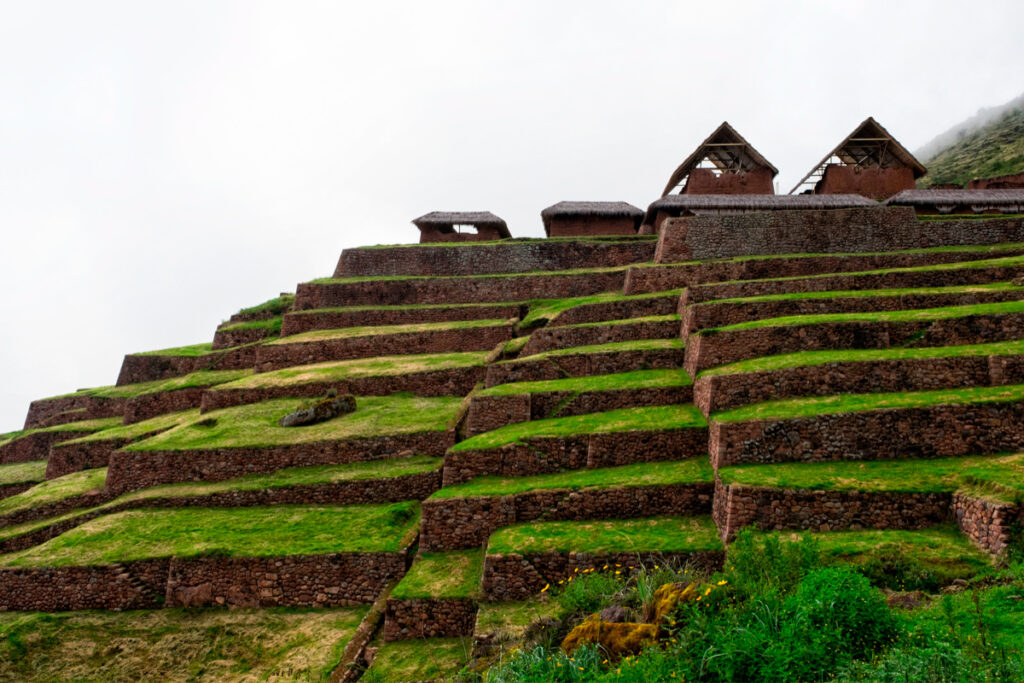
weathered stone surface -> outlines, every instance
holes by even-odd
[[[317,401],[310,407],[297,410],[284,416],[277,422],[280,427],[297,427],[324,422],[354,412],[357,408],[355,397],[349,393],[331,398],[327,398]]]
[[[395,325],[473,320],[521,318],[525,313],[525,306],[517,304],[496,304],[475,306],[443,306],[416,308],[372,308],[300,312],[285,314],[283,321],[281,336],[288,336],[312,330],[336,329],[351,327]]]
[[[468,598],[397,599],[390,597],[387,601],[384,629],[384,640],[389,642],[409,639],[469,636],[473,634],[478,607],[476,601]]]
[[[958,491],[953,497],[953,514],[960,529],[979,546],[990,553],[997,554],[1004,553],[1012,539],[1011,534],[1024,520],[1024,505],[982,499]]]
[[[681,367],[684,360],[684,348],[670,348],[592,353],[571,353],[553,357],[491,364],[487,369],[486,385],[490,387],[505,383],[549,380],[573,377],[620,373],[648,369],[672,369]]]

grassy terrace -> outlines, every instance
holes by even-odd
[[[564,329],[598,327],[604,327],[620,325],[633,324],[652,322],[679,322],[681,318],[678,314],[668,314],[670,315],[648,316],[633,318],[583,323],[572,325],[561,326],[554,329]]]
[[[846,350],[805,351],[757,358],[717,367],[699,373],[698,377],[729,374],[760,372],[833,363],[886,361],[890,360],[1008,355],[1024,354],[1024,340],[970,345],[939,347],[901,348]]]
[[[477,393],[478,396],[497,396],[557,392],[608,391],[612,390],[688,386],[693,383],[688,374],[683,369],[665,369],[661,370],[641,370],[624,373],[565,378],[556,380],[524,382],[499,385],[485,389]]]
[[[35,486],[17,495],[0,500],[0,516],[62,500],[74,496],[101,489],[105,486],[107,467],[74,472],[51,480],[43,481]]]
[[[657,298],[677,297],[682,293],[681,288],[662,292],[626,296],[618,292],[606,292],[588,296],[557,299],[541,299],[529,301],[529,310],[521,324],[528,327],[551,320],[564,311],[581,306],[618,301],[632,301]]]
[[[672,405],[637,408],[631,408],[581,415],[530,421],[510,425],[472,437],[455,445],[451,450],[456,451],[495,448],[508,444],[516,443],[526,438],[563,437],[576,435],[605,433],[640,430],[648,431],[697,427],[704,427],[708,424],[694,405]]]
[[[250,316],[263,315],[278,316],[284,313],[293,303],[295,298],[295,294],[286,294],[288,295],[279,296],[257,305],[239,310],[235,315],[240,316]]]
[[[86,389],[70,394],[52,398],[62,398],[70,396],[86,396],[100,398],[130,398],[143,395],[166,392],[187,388],[211,386],[234,381],[253,374],[253,370],[249,369],[242,370],[210,370],[198,371],[185,375],[168,379],[136,384],[117,386],[109,386]]]
[[[247,321],[218,327],[218,331],[231,331],[236,330],[259,329],[267,330],[270,335],[279,335],[281,330],[283,321],[283,316],[278,316],[273,318],[262,320]]]
[[[478,596],[483,568],[483,549],[468,550],[439,553],[425,553],[418,555],[408,572],[392,592],[391,597],[401,599],[430,598],[474,598]]]
[[[1024,301],[1013,301],[1009,302],[894,311],[867,312],[789,316],[755,320],[718,328],[712,328],[700,331],[700,335],[718,331],[730,331],[768,327],[796,326],[829,323],[862,322],[929,322],[975,315],[1002,315],[1024,312]]]
[[[212,342],[209,342],[186,346],[175,347],[159,350],[149,351],[136,353],[131,355],[146,356],[152,355],[165,356],[198,357],[212,353]]]
[[[0,567],[99,565],[170,556],[190,557],[214,554],[229,557],[250,557],[355,552],[397,551],[408,541],[418,522],[418,502],[404,502],[383,505],[333,506],[277,506],[269,508],[200,508],[135,510],[118,513],[90,521],[40,545],[0,557]]]
[[[470,661],[472,654],[472,638],[431,638],[382,643],[371,665],[359,680],[365,683],[405,683],[412,681],[455,680],[454,675]]]
[[[95,432],[120,425],[124,419],[120,417],[111,417],[67,423],[50,427],[11,432],[0,436],[0,447],[34,433],[65,432]]]
[[[154,437],[129,446],[127,450],[181,450],[270,446],[445,430],[447,423],[455,414],[462,399],[458,397],[416,397],[404,394],[395,394],[385,397],[357,397],[357,411],[328,421],[297,428],[280,427],[277,423],[280,418],[298,408],[302,402],[292,399],[280,399],[214,411],[170,429]]]
[[[719,550],[723,547],[711,517],[653,517],[644,519],[573,522],[540,522],[516,525],[498,530],[490,537],[487,548],[488,554],[526,554],[530,553],[583,551],[596,553],[607,552],[679,552],[705,550]]]
[[[95,432],[87,436],[56,445],[60,447],[66,444],[72,445],[100,441],[120,440],[135,441],[147,435],[152,435],[198,419],[200,414],[198,408],[191,410],[166,414],[128,425],[119,425],[103,430]]]
[[[506,306],[511,307],[515,306],[520,302],[497,302],[495,303],[477,303],[429,304],[385,305],[367,305],[332,307],[313,309],[306,309],[295,311],[290,311],[287,315],[292,316],[314,315],[329,313],[341,313],[371,311],[397,311],[465,309],[502,307]]]
[[[536,360],[544,358],[571,355],[626,352],[631,351],[684,349],[684,342],[678,338],[670,339],[644,339],[633,341],[581,346],[553,350],[503,362],[511,363]]]
[[[834,490],[877,492],[917,492],[924,493],[947,492],[965,489],[991,499],[1018,503],[1024,496],[1024,454],[995,455],[921,460],[824,462],[818,463],[788,463],[723,467],[717,472],[723,483],[795,489]]]
[[[719,304],[742,303],[756,303],[778,301],[854,298],[874,298],[895,297],[907,295],[931,295],[1003,292],[1024,292],[1024,287],[1014,285],[1010,282],[999,282],[990,284],[941,287],[898,288],[888,289],[819,291],[809,292],[798,292],[717,300],[695,304],[699,307]]]
[[[44,480],[45,476],[46,464],[45,460],[35,461],[0,465],[0,486],[5,485],[32,482],[39,482]]]
[[[561,473],[507,478],[495,476],[480,477],[465,483],[441,488],[432,495],[428,500],[509,495],[536,490],[577,490],[585,488],[606,488],[713,482],[714,474],[707,457],[701,457],[684,460],[634,464],[616,467],[569,471]]]
[[[489,352],[461,352],[442,354],[425,354],[394,356],[381,356],[372,358],[330,362],[286,368],[266,373],[249,374],[238,380],[218,386],[217,390],[244,389],[283,386],[325,382],[337,382],[368,377],[388,376],[480,366],[484,364]]]
[[[626,271],[631,266],[615,266],[617,267],[571,269],[559,271],[534,271],[510,273],[447,276],[442,277],[434,276],[365,276],[342,278],[319,278],[307,284],[341,284],[374,281],[432,280],[443,279],[447,280],[454,279],[512,278],[534,276],[554,277]]]
[[[977,387],[943,390],[865,394],[849,394],[820,397],[810,397],[753,404],[713,414],[712,419],[721,422],[731,422],[751,420],[772,420],[895,408],[916,408],[936,405],[1016,402],[1024,400],[1024,385]]]
[[[314,330],[271,341],[267,345],[295,344],[320,341],[360,337],[390,335],[421,332],[457,330],[469,330],[477,328],[498,326],[507,323],[507,320],[489,319],[491,320],[473,320],[396,325],[374,326],[366,326],[324,330]]]

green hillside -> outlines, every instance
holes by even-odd
[[[928,168],[928,173],[918,183],[923,189],[936,184],[952,183],[962,185],[973,179],[1024,172],[1024,107],[1017,106],[981,128],[965,134],[959,139],[933,156],[922,161]]]

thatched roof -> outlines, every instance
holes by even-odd
[[[989,209],[997,209],[1008,212],[1024,212],[1024,189],[987,189],[977,190],[955,189],[926,189],[924,190],[905,190],[889,198],[885,204],[895,206],[934,207],[941,212],[953,211],[958,208],[969,207],[977,211]]]
[[[543,209],[541,215],[545,229],[549,232],[551,219],[557,217],[628,217],[633,218],[635,227],[639,226],[644,214],[642,210],[635,206],[625,202],[599,201],[563,201]]]
[[[860,124],[815,166],[789,193],[794,194],[806,184],[811,190],[819,179],[823,176],[825,167],[835,160],[842,164],[852,166],[890,168],[904,166],[912,168],[915,179],[925,175],[927,169],[880,124],[870,116]]]
[[[860,195],[850,194],[816,195],[725,195],[705,194],[703,195],[669,195],[656,200],[649,206],[645,222],[651,223],[659,210],[678,215],[693,212],[749,212],[756,211],[833,209],[867,207],[878,207],[879,203]]]
[[[421,229],[429,227],[443,233],[450,233],[455,232],[454,225],[471,225],[480,228],[489,228],[497,230],[502,237],[507,238],[511,236],[506,223],[503,219],[490,212],[446,212],[434,211],[414,219],[412,223]]]
[[[727,122],[723,122],[711,135],[707,137],[687,159],[674,171],[663,192],[663,196],[669,195],[673,190],[684,184],[691,171],[706,160],[716,169],[725,172],[747,171],[759,167],[770,169],[773,177],[778,174],[778,170],[754,148]]]

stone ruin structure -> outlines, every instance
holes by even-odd
[[[686,195],[729,195],[774,194],[773,180],[779,171],[737,132],[728,122],[724,122],[694,150],[672,174],[662,194],[666,196],[676,193]]]
[[[565,237],[611,235],[636,235],[644,215],[642,210],[626,202],[582,201],[563,201],[542,210],[541,214],[546,236],[551,237]]]
[[[927,189],[925,190],[904,190],[886,200],[885,204],[889,206],[905,206],[914,208],[915,213],[929,215],[965,214],[1024,214],[1024,189]]]
[[[435,211],[416,218],[412,222],[421,231],[420,243],[480,241],[490,241],[510,238],[511,234],[504,220],[490,212],[445,212]]]

